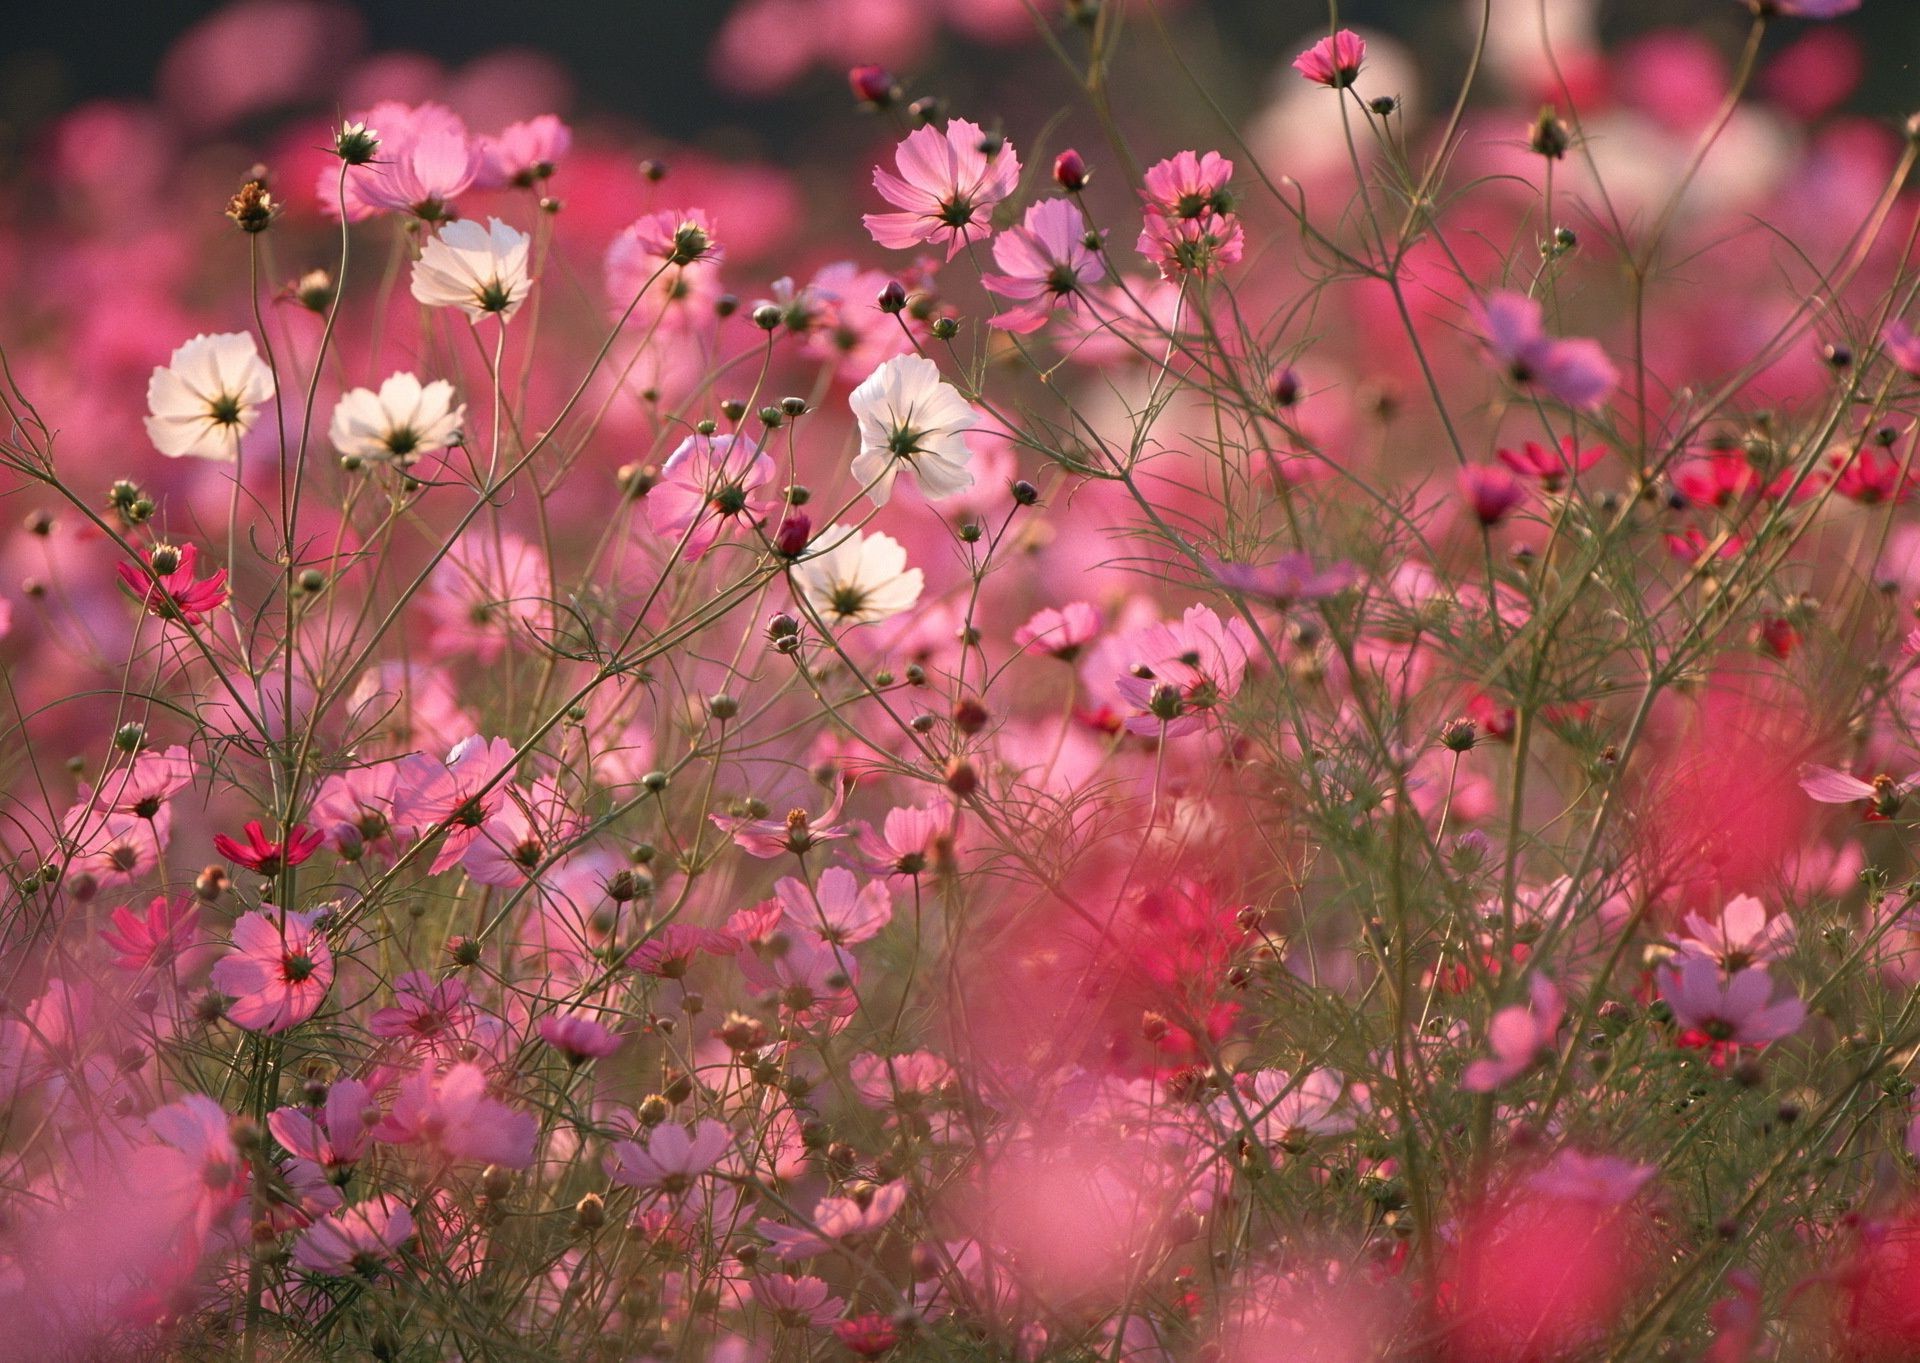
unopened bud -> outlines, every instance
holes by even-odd
[[[1089,182],[1091,173],[1080,153],[1073,149],[1068,149],[1057,155],[1053,167],[1053,176],[1057,184],[1070,193],[1080,192]]]
[[[863,106],[873,109],[883,109],[889,107],[901,97],[902,92],[891,72],[878,65],[859,65],[851,68],[848,73],[849,85],[855,97]]]

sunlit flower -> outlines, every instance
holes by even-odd
[[[1501,364],[1514,383],[1524,388],[1536,387],[1573,407],[1593,408],[1605,401],[1618,383],[1618,372],[1597,343],[1587,339],[1556,339],[1545,334],[1543,307],[1537,299],[1515,292],[1499,292],[1471,305],[1472,318],[1491,356]]]
[[[912,607],[920,598],[924,584],[921,569],[908,567],[905,548],[887,535],[876,533],[870,535],[836,524],[823,531],[790,571],[797,587],[811,608],[828,624],[848,626],[866,624],[893,616]]]
[[[1292,66],[1307,79],[1332,88],[1345,88],[1353,83],[1363,65],[1366,49],[1364,40],[1350,30],[1343,29],[1318,42],[1295,58]]]
[[[354,388],[339,399],[332,416],[329,439],[340,454],[368,460],[392,460],[405,465],[459,441],[466,407],[453,402],[453,384],[440,379],[423,385],[415,375],[401,371],[384,380],[377,393],[365,388]]]
[[[693,1181],[713,1168],[732,1146],[732,1132],[723,1122],[702,1118],[691,1130],[671,1123],[648,1129],[643,1140],[624,1140],[613,1142],[606,1170],[617,1184],[675,1194],[687,1191]]]
[[[1089,245],[1085,218],[1077,204],[1068,199],[1049,199],[1029,206],[1021,225],[999,234],[993,241],[993,259],[1003,272],[982,275],[982,285],[991,292],[1019,302],[990,318],[992,325],[1020,334],[1041,328],[1057,310],[1077,315],[1081,311],[1086,285],[1106,279],[1106,269],[1098,248]]]
[[[149,614],[190,625],[200,624],[205,615],[225,603],[228,598],[226,569],[219,569],[205,579],[195,579],[198,550],[194,545],[177,546],[160,544],[148,551],[148,561],[159,581],[131,564],[121,563],[115,565],[118,576],[135,593]]]
[[[496,135],[479,138],[482,166],[475,183],[483,187],[531,187],[555,175],[558,164],[572,147],[572,130],[554,114],[543,114],[531,119],[511,124]]]
[[[368,1278],[375,1276],[414,1234],[414,1219],[404,1203],[390,1194],[382,1194],[317,1221],[297,1239],[292,1253],[293,1263],[307,1271],[333,1275],[352,1273]]]
[[[1796,1032],[1807,1017],[1804,1002],[1789,993],[1775,1001],[1773,980],[1764,966],[1751,966],[1726,975],[1717,961],[1701,956],[1682,956],[1677,966],[1660,971],[1660,992],[1680,1026],[1711,1044],[1764,1045]]]
[[[493,314],[507,321],[520,306],[530,292],[529,260],[530,238],[494,217],[484,226],[473,220],[460,220],[443,225],[435,236],[427,240],[412,268],[411,292],[418,301],[429,306],[460,308],[476,321]]]
[[[1021,166],[1011,146],[965,119],[951,119],[944,132],[931,127],[916,128],[900,143],[895,156],[898,175],[876,166],[873,173],[874,187],[901,212],[864,215],[863,222],[877,243],[896,249],[910,249],[922,243],[947,244],[949,260],[970,240],[987,236],[992,208],[1017,188]]]
[[[261,909],[244,914],[232,927],[233,952],[214,964],[211,983],[232,999],[225,1012],[229,1020],[250,1031],[281,1032],[311,1018],[324,1000],[334,974],[333,955],[324,935],[316,925],[320,912],[285,912],[264,903]]]
[[[941,380],[937,365],[922,356],[898,356],[883,363],[850,396],[849,402],[859,426],[861,447],[850,468],[876,506],[888,503],[894,480],[903,467],[912,473],[925,495],[931,498],[950,496],[972,485],[968,464],[972,456],[964,433],[978,422],[978,415],[954,387]]]
[[[197,335],[174,351],[167,366],[154,368],[148,384],[146,430],[157,450],[170,457],[190,456],[231,461],[237,460],[241,439],[255,424],[260,406],[274,397],[275,389],[272,373],[259,355],[251,333],[222,333]]]

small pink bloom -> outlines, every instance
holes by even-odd
[[[359,204],[373,211],[389,210],[407,213],[432,223],[448,218],[455,198],[472,186],[483,165],[482,147],[470,137],[461,118],[440,105],[426,104],[410,110],[400,106],[378,106],[362,119],[380,138],[374,161],[347,172]],[[339,176],[323,173],[319,184],[323,207],[335,199]]]
[[[1086,285],[1106,279],[1106,270],[1099,251],[1087,243],[1087,224],[1079,207],[1068,199],[1049,199],[1030,205],[1020,226],[999,234],[993,242],[993,259],[1004,273],[982,275],[982,285],[989,291],[1019,303],[992,317],[991,324],[1017,334],[1039,330],[1057,310],[1078,316],[1082,309]]]
[[[765,492],[778,473],[771,457],[752,440],[739,434],[694,435],[681,442],[661,468],[660,478],[645,499],[649,522],[656,536],[689,559],[699,559],[724,532],[738,525],[757,526],[778,502]]]
[[[227,571],[221,568],[204,580],[195,580],[194,573],[198,552],[197,547],[190,544],[182,546],[160,545],[149,551],[147,558],[158,581],[139,568],[125,563],[115,564],[118,575],[151,615],[189,625],[198,625],[205,615],[225,603],[229,594],[226,588]]]
[[[865,825],[859,837],[859,847],[874,872],[890,876],[917,877],[935,864],[943,844],[950,836],[953,816],[951,810],[938,805],[896,808],[888,812],[879,831]]]
[[[1727,902],[1716,921],[1711,922],[1692,912],[1685,916],[1686,935],[1676,944],[1681,955],[1705,957],[1730,974],[1751,965],[1778,960],[1788,950],[1796,936],[1792,919],[1783,914],[1770,920],[1764,905],[1752,896],[1740,895]]]
[[[569,1014],[544,1016],[538,1023],[538,1032],[542,1040],[566,1057],[570,1064],[579,1065],[590,1059],[604,1058],[620,1048],[621,1040],[598,1021],[579,1015]]]
[[[373,1131],[374,1138],[390,1144],[421,1144],[445,1159],[476,1161],[523,1169],[532,1163],[538,1124],[531,1114],[518,1112],[488,1095],[486,1075],[473,1063],[458,1063],[440,1075],[431,1062],[400,1083],[393,1107]]]
[[[816,1277],[793,1277],[762,1275],[751,1280],[754,1299],[781,1324],[790,1327],[807,1327],[824,1330],[833,1325],[845,1307],[844,1299],[831,1296],[827,1283]]]
[[[1570,478],[1590,468],[1606,454],[1606,447],[1597,445],[1581,451],[1571,435],[1562,438],[1557,449],[1550,450],[1533,441],[1527,441],[1519,452],[1503,448],[1496,451],[1496,457],[1517,474],[1537,480],[1546,491],[1556,492],[1565,487]]]
[[[1231,590],[1284,608],[1298,603],[1325,600],[1346,591],[1361,575],[1354,564],[1339,561],[1320,568],[1305,553],[1289,553],[1265,564],[1236,564],[1212,559],[1207,566],[1215,578]]]
[[[756,1232],[771,1243],[771,1255],[785,1262],[825,1253],[837,1243],[875,1230],[887,1223],[906,1201],[907,1184],[897,1180],[871,1190],[865,1198],[825,1197],[816,1204],[808,1227],[791,1227],[763,1218],[756,1223]]]
[[[711,821],[751,855],[767,860],[788,853],[799,855],[824,842],[846,836],[848,829],[837,823],[847,794],[847,787],[841,784],[827,809],[816,817],[799,808],[791,809],[783,820],[754,819],[714,814],[708,815]]]
[[[507,126],[497,136],[479,138],[482,164],[475,183],[482,188],[497,188],[506,186],[531,187],[550,178],[571,148],[572,132],[556,115],[546,114]]]
[[[1467,465],[1460,470],[1458,476],[1462,492],[1479,523],[1490,528],[1499,525],[1526,499],[1524,489],[1511,472],[1499,465]]]
[[[1910,377],[1920,378],[1920,335],[1903,321],[1895,321],[1887,326],[1882,336],[1882,341],[1888,356],[1901,371]]]
[[[466,1035],[478,1011],[469,1000],[469,988],[463,980],[452,976],[435,982],[427,971],[406,971],[394,981],[395,1005],[378,1009],[368,1017],[366,1027],[373,1035],[385,1038],[404,1038],[424,1042]]]
[[[1536,973],[1529,978],[1530,1002],[1498,1010],[1489,1025],[1488,1042],[1494,1058],[1474,1060],[1464,1070],[1460,1086],[1470,1092],[1491,1092],[1521,1076],[1556,1046],[1558,1033],[1564,1016],[1564,1001],[1557,987],[1543,974]]]
[[[183,954],[193,942],[198,921],[198,904],[190,898],[175,903],[163,895],[151,901],[144,914],[137,914],[130,906],[115,908],[110,915],[111,926],[100,929],[101,939],[117,953],[114,964],[127,970],[163,969]]]
[[[1148,213],[1135,248],[1156,265],[1163,279],[1174,281],[1186,276],[1210,277],[1218,267],[1238,262],[1244,254],[1244,231],[1237,217],[1209,212],[1193,217],[1172,217]]]
[[[1083,646],[1097,636],[1103,627],[1102,615],[1095,606],[1083,601],[1076,601],[1059,608],[1043,608],[1014,632],[1013,642],[1017,648],[1046,654],[1064,661],[1071,661],[1077,657]]]
[[[224,834],[214,835],[215,850],[230,861],[270,878],[278,875],[283,868],[298,865],[307,860],[320,845],[325,836],[318,830],[309,833],[304,824],[292,824],[284,843],[267,839],[261,821],[253,820],[243,826],[247,841],[243,844]]]
[[[1596,342],[1584,339],[1554,339],[1545,334],[1543,311],[1538,300],[1509,290],[1472,303],[1470,312],[1489,352],[1518,386],[1538,388],[1573,407],[1590,408],[1599,406],[1618,384],[1618,373]]]
[[[1224,217],[1231,212],[1233,201],[1228,189],[1234,170],[1234,164],[1214,150],[1201,155],[1188,150],[1156,163],[1145,172],[1141,194],[1148,213],[1170,218],[1193,219],[1209,215]]]
[[[1021,163],[1011,147],[967,120],[951,119],[944,132],[927,126],[913,131],[898,145],[895,158],[898,174],[876,167],[872,176],[875,189],[900,212],[864,215],[863,222],[877,244],[894,249],[912,249],[922,243],[947,244],[949,260],[969,241],[989,234],[992,209],[1017,189]]]
[[[648,1129],[643,1139],[614,1141],[606,1167],[610,1178],[624,1186],[661,1191],[673,1196],[684,1192],[720,1161],[732,1147],[733,1133],[723,1122],[702,1118],[691,1130],[672,1123]]]
[[[1326,38],[1322,39],[1297,57],[1292,64],[1306,79],[1333,88],[1344,88],[1353,84],[1362,66],[1365,55],[1365,43],[1355,32],[1343,29]]]
[[[1235,696],[1246,669],[1254,638],[1245,623],[1237,618],[1225,621],[1204,606],[1193,606],[1176,622],[1148,626],[1125,637],[1127,673],[1113,682],[1121,697],[1139,711],[1124,722],[1129,731],[1140,735],[1174,737],[1202,729],[1209,714]]]
[[[876,936],[893,918],[893,904],[884,881],[873,881],[861,886],[852,872],[838,866],[822,871],[813,887],[794,877],[783,878],[775,884],[775,894],[788,922],[831,945],[854,945]]]
[[[1774,982],[1764,966],[1752,966],[1726,976],[1716,961],[1700,956],[1684,956],[1676,967],[1660,971],[1660,992],[1681,1028],[1714,1045],[1765,1045],[1796,1032],[1806,1019],[1805,1004],[1793,994],[1774,1001]]]
[[[365,1083],[352,1079],[340,1079],[329,1085],[324,1105],[317,1113],[297,1107],[281,1107],[268,1114],[268,1126],[275,1140],[288,1151],[299,1173],[309,1173],[330,1184],[344,1184],[354,1165],[364,1157],[370,1142],[372,1129],[380,1117]]]
[[[321,911],[285,912],[265,903],[260,910],[244,914],[231,929],[234,951],[213,966],[212,985],[231,998],[225,1015],[241,1028],[272,1033],[286,1030],[311,1018],[324,1000],[334,974],[333,955],[324,935],[315,925]]]
[[[649,270],[669,265],[685,266],[700,262],[718,263],[726,253],[718,240],[713,222],[704,210],[695,208],[681,211],[663,211],[638,219],[623,230],[612,248],[626,258],[636,257],[657,262]]]
[[[739,941],[729,934],[687,923],[675,922],[655,929],[650,937],[632,952],[626,964],[643,974],[666,979],[684,978],[698,954],[705,953],[722,956],[730,955],[739,949]]]
[[[292,1256],[294,1263],[307,1271],[333,1275],[356,1274],[370,1279],[378,1274],[415,1232],[412,1214],[402,1201],[386,1193],[335,1213],[309,1227],[296,1241]]]

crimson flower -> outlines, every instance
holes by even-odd
[[[247,842],[243,845],[225,834],[216,834],[213,840],[216,850],[230,861],[269,877],[276,875],[284,868],[300,864],[309,858],[322,842],[325,834],[318,830],[309,832],[303,824],[293,824],[284,843],[268,840],[260,820],[253,820],[244,825]]]
[[[116,571],[150,614],[190,625],[199,624],[205,614],[220,607],[228,598],[226,569],[220,569],[204,580],[195,580],[194,573],[198,550],[194,545],[176,546],[161,544],[149,551],[147,559],[152,575],[131,563],[116,564]]]

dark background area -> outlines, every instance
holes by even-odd
[[[627,116],[678,140],[701,140],[728,128],[778,153],[807,134],[801,110],[818,110],[822,96],[845,89],[827,73],[815,73],[775,99],[747,99],[719,90],[708,76],[708,51],[729,4],[717,0],[358,0],[366,51],[407,48],[455,63],[508,46],[531,48],[557,58],[578,84],[575,113]],[[150,89],[157,60],[176,36],[221,5],[217,0],[27,0],[13,5],[0,31],[0,120],[15,141],[50,114],[90,96],[144,96]],[[1325,0],[1194,0],[1178,21],[1204,50],[1249,56],[1225,95],[1251,94],[1289,54],[1285,46],[1326,19]],[[1865,112],[1900,118],[1920,107],[1920,0],[1865,0],[1862,11],[1843,21],[1865,40],[1870,71],[1856,103]],[[1463,59],[1461,0],[1343,0],[1341,22],[1385,28],[1413,41],[1424,58],[1453,67]],[[1610,40],[1662,24],[1694,24],[1736,43],[1747,20],[1735,0],[1601,0],[1602,29]],[[964,73],[970,56],[985,61],[993,55],[948,33],[929,57],[928,65]],[[1780,28],[1797,32],[1807,25],[1785,20]]]

